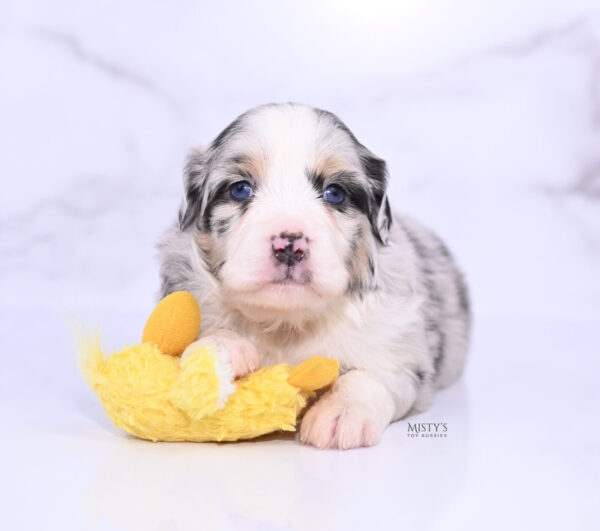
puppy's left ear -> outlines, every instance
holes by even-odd
[[[387,167],[385,161],[377,157],[371,152],[362,145],[360,156],[363,169],[369,181],[371,192],[369,211],[369,218],[373,234],[379,243],[386,246],[388,243],[389,230],[392,222],[392,215],[390,205],[386,194],[387,186]]]
[[[207,167],[205,154],[206,150],[202,148],[198,148],[189,153],[185,168],[184,175],[184,193],[182,203],[179,212],[179,227],[180,231],[184,231],[198,220],[202,211],[207,177]]]
[[[382,245],[388,245],[389,231],[392,221],[392,214],[390,205],[387,196],[385,193],[380,203],[376,224],[377,222],[377,230],[376,237]]]

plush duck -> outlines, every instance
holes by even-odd
[[[80,356],[82,371],[87,384],[98,396],[108,417],[120,428],[140,438],[155,441],[229,441],[254,438],[278,430],[295,431],[297,418],[315,392],[331,384],[338,377],[339,367],[337,360],[315,356],[296,366],[284,364],[263,368],[235,381],[227,360],[217,354],[217,346],[194,344],[200,330],[201,316],[197,300],[189,292],[176,292],[164,298],[157,306],[148,320],[140,343],[105,357],[97,337],[80,340]]]

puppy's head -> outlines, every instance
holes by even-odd
[[[346,126],[331,113],[296,104],[278,104],[258,107],[239,117],[220,134],[207,149],[194,151],[189,157],[185,179],[185,197],[179,216],[180,230],[193,230],[197,249],[207,269],[216,280],[224,297],[247,314],[268,311],[279,313],[317,309],[341,297],[358,295],[375,288],[376,260],[375,252],[377,245],[386,245],[391,216],[386,196],[386,164],[360,144]]]

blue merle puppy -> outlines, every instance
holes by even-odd
[[[392,212],[386,194],[387,164],[368,150],[335,115],[303,104],[269,104],[252,109],[237,118],[207,147],[191,152],[185,172],[184,195],[177,222],[167,230],[159,245],[162,263],[162,295],[178,290],[188,290],[197,297],[203,310],[203,330],[198,341],[217,345],[219,355],[236,376],[243,376],[263,364],[296,363],[316,354],[339,359],[343,375],[308,409],[300,425],[300,440],[317,447],[346,449],[377,444],[388,423],[428,407],[435,390],[451,385],[462,373],[469,345],[470,311],[466,285],[446,246],[433,233],[415,221]]]

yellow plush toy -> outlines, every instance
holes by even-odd
[[[117,426],[138,437],[154,441],[228,441],[252,438],[278,430],[295,431],[298,416],[316,391],[331,384],[338,376],[339,366],[336,360],[314,356],[296,367],[284,364],[263,368],[239,380],[234,380],[230,368],[216,353],[216,346],[190,346],[183,361],[177,356],[197,338],[200,328],[200,311],[196,299],[188,292],[176,292],[162,300],[151,315],[145,327],[141,343],[105,357],[96,338],[80,341],[81,366],[86,383],[98,396],[106,413]]]

